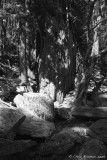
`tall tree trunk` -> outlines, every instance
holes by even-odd
[[[27,68],[26,53],[26,44],[25,40],[26,42],[26,38],[23,32],[20,36],[20,42],[19,51],[20,65],[20,72],[21,86],[22,84],[26,85],[27,83]]]
[[[40,91],[44,91],[46,93],[50,95],[50,96],[53,100],[57,100],[60,103],[62,103],[64,99],[65,94],[66,94],[73,89],[74,85],[75,72],[76,68],[75,58],[76,55],[75,50],[73,47],[73,42],[72,33],[70,32],[68,37],[66,37],[66,33],[65,30],[58,30],[58,36],[55,43],[54,37],[48,33],[47,34],[45,38],[44,49],[43,54],[42,52],[40,67],[39,73],[40,83]]]
[[[95,30],[90,29],[90,25],[92,28],[94,24],[92,23],[96,20],[93,19],[93,15],[94,13],[96,17],[96,12],[93,12],[94,9],[96,9],[95,6],[97,2],[97,0],[93,0],[95,1],[90,1],[89,8],[88,22],[87,22],[88,38],[87,43],[88,45],[87,50],[84,60],[84,62],[82,70],[82,77],[80,83],[78,84],[77,91],[75,99],[75,104],[78,105],[87,105],[87,92],[90,80],[91,79],[94,68],[95,62],[94,60],[97,54],[99,54],[99,44],[97,32],[97,28],[93,29]],[[97,17],[96,18],[97,20]]]
[[[29,91],[33,91],[29,83],[28,82],[28,77],[32,79],[35,79],[35,75],[34,75],[29,66],[30,63],[28,62],[30,61],[29,56],[30,58],[29,53],[30,55],[29,48],[29,37],[28,39],[29,35],[28,22],[27,23],[26,19],[23,19],[20,23],[21,24],[21,28],[20,43],[19,55],[20,61],[20,74],[21,84],[19,85],[26,85],[28,90]],[[27,8],[28,8],[27,4],[27,0],[25,0],[23,6],[24,4],[24,12],[26,15]]]
[[[89,47],[87,52],[90,52],[86,54],[86,58],[87,58],[89,59],[85,59],[84,70],[83,68],[82,78],[78,86],[76,95],[76,99],[75,103],[78,105],[87,105],[87,92],[89,83],[92,76],[93,70],[94,70],[95,62],[94,60],[97,54],[98,56],[99,52],[99,42],[97,32],[97,31],[95,28],[93,39],[93,43],[92,47],[89,43]],[[89,64],[87,63],[86,62],[86,61],[90,63]],[[88,55],[90,56],[87,56]]]

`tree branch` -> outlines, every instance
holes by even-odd
[[[91,30],[96,29],[94,28],[98,28],[96,27],[102,23],[102,22],[107,21],[107,18],[104,19],[99,22],[93,27],[89,30]]]

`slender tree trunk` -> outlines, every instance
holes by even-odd
[[[25,43],[26,39],[25,36],[22,32],[22,35],[20,35],[20,42],[19,51],[20,65],[20,73],[21,85],[24,84],[26,85],[27,83],[27,70],[26,55],[26,41]]]
[[[31,79],[35,79],[35,77],[31,70],[30,71],[29,64],[29,60],[30,62],[29,56],[30,52],[29,54],[29,41],[28,37],[29,33],[27,32],[28,26],[28,25],[25,19],[23,19],[21,23],[22,31],[21,29],[20,42],[19,52],[20,64],[20,74],[21,84],[19,85],[26,85],[28,89],[29,87],[31,92],[32,90],[29,84],[28,83],[28,77],[33,78]],[[27,1],[25,0],[24,7],[24,11],[26,14],[27,4],[26,5]]]

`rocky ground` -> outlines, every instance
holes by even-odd
[[[75,160],[86,160],[91,159],[89,160],[107,159],[107,122],[106,105],[104,108],[105,103],[102,103],[102,106],[98,107],[89,107],[85,106],[85,108],[80,106],[79,109],[75,109],[75,107],[73,103],[75,94],[72,92],[66,95],[64,101],[61,105],[57,102],[53,102],[48,95],[44,94],[36,93],[22,93],[26,91],[19,89],[19,93],[17,93],[13,97],[8,94],[10,94],[10,90],[8,91],[4,90],[4,93],[1,89],[0,112],[0,160],[20,160],[24,159],[29,160]],[[103,102],[106,98],[106,94],[100,94],[101,95],[97,98],[101,100],[103,96]],[[13,98],[10,104],[9,100],[9,96]],[[4,101],[8,98],[8,102]]]

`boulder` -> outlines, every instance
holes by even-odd
[[[9,105],[6,103],[2,101],[0,101],[0,137],[2,137],[10,139],[14,139],[15,136],[17,132],[19,127],[23,122],[26,118],[23,113],[19,113],[14,110],[14,107],[9,104]]]
[[[72,110],[73,104],[72,102],[65,102],[67,103],[63,102],[61,105],[60,103],[56,101],[55,103],[54,101],[54,105],[55,111],[61,118],[68,120],[66,119],[72,119],[73,118],[71,110]]]
[[[68,127],[64,128],[63,129],[63,130],[58,133],[55,134],[43,144],[42,144],[39,146],[38,147],[36,150],[36,154],[38,154],[42,156],[53,155],[63,155],[65,156],[68,152],[69,151],[74,149],[74,146],[77,141],[78,144],[82,144],[84,139],[77,133],[72,130],[73,129]]]
[[[27,108],[29,109],[38,116],[42,119],[45,120],[49,121],[53,121],[54,119],[55,114],[54,111],[54,106],[53,102],[49,96],[45,94],[35,93],[27,92],[29,93],[24,93],[22,97],[22,95],[18,95],[14,98],[14,102],[18,108]]]
[[[19,132],[17,132],[21,135],[28,135],[32,137],[36,137],[43,138],[49,137],[55,130],[55,126],[53,122],[50,122],[42,119],[35,114],[27,108],[20,108],[16,109],[17,111],[18,112],[23,113],[26,117],[25,121],[22,123],[19,129]]]
[[[73,155],[73,158],[80,160],[94,160],[92,159],[97,160],[99,159],[100,160],[105,160],[107,159],[106,154],[107,151],[105,146],[103,142],[97,139],[92,138],[92,139],[87,140],[83,145],[81,150],[80,151],[78,155]]]
[[[97,121],[90,126],[86,131],[87,135],[91,136],[92,137],[96,137],[101,140],[105,143],[107,143],[107,120],[105,119],[101,119]]]
[[[31,149],[29,148],[36,147],[37,146],[37,142],[36,141],[28,140],[16,140],[12,141],[7,139],[0,138],[0,158],[1,160],[1,156],[11,155],[14,154],[18,153],[18,154],[25,151],[26,150]]]
[[[0,101],[0,137],[11,139],[15,139],[14,138],[17,132],[18,133],[21,135],[27,135],[33,137],[48,137],[54,132],[55,128],[55,127],[54,123],[50,122],[47,121],[42,119],[35,114],[29,109],[27,107],[17,108],[7,104],[7,103]],[[23,105],[23,103],[20,103],[20,105]]]

